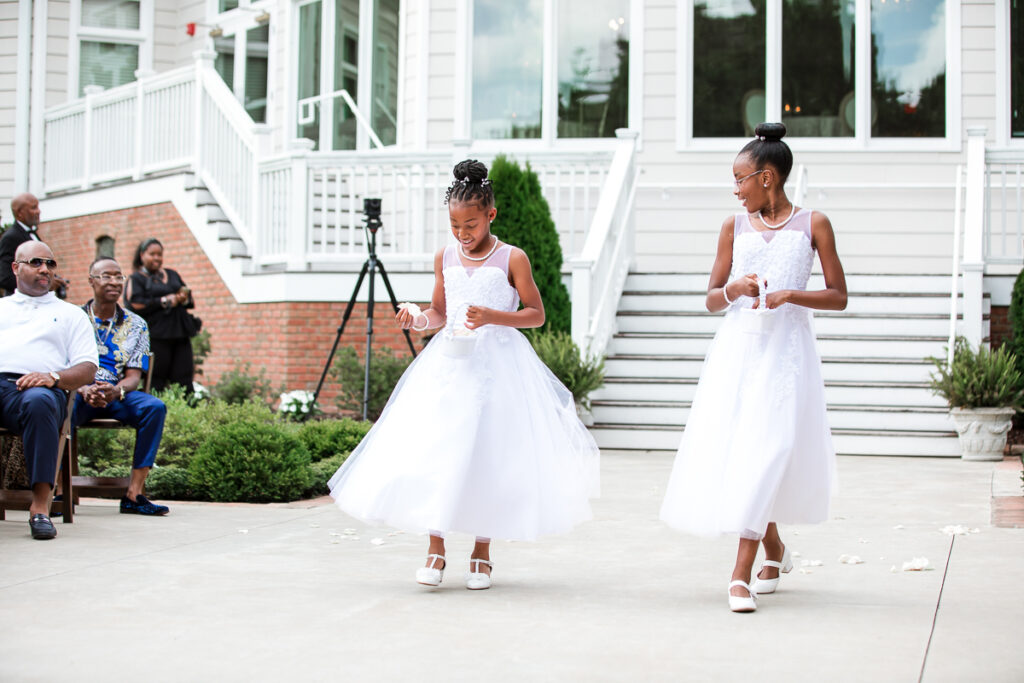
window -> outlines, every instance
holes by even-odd
[[[471,25],[472,45],[469,60],[469,135],[476,139],[556,138],[591,138],[614,137],[616,129],[629,126],[631,6],[630,0],[525,0],[517,3],[504,0],[473,0]]]
[[[95,241],[96,246],[95,253],[95,259],[106,258],[115,259],[115,241],[112,237],[104,235],[99,237]]]
[[[136,80],[135,72],[140,69],[147,69],[151,66],[152,0],[77,0],[73,5],[72,30],[72,43],[77,49],[77,73],[73,73],[69,83],[72,97],[82,96],[87,86],[99,86],[105,89],[116,87]]]
[[[872,138],[945,138],[950,126],[950,112],[958,112],[959,103],[947,93],[946,76],[950,60],[947,23],[957,20],[959,8],[943,0],[684,0],[679,13],[683,27],[681,53],[693,61],[681,71],[689,111],[680,111],[681,138],[730,138],[750,136],[760,120],[784,121],[790,137],[825,138],[859,138],[862,142]]]
[[[267,119],[269,42],[270,32],[269,23],[250,28],[238,30],[233,34],[222,35],[214,40],[214,47],[216,54],[214,65],[216,70],[243,106],[254,122],[265,123]]]
[[[1010,106],[1010,130],[1012,138],[1024,138],[1024,0],[1010,0],[1010,7]]]
[[[401,0],[304,0],[297,6],[295,50],[297,87],[295,112],[297,136],[315,141],[318,150],[341,150],[366,149],[372,145],[369,130],[386,146],[396,144],[398,131],[399,20]],[[345,96],[352,100],[368,127],[360,124]]]

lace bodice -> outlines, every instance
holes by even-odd
[[[813,266],[814,252],[811,237],[811,209],[801,209],[784,227],[776,231],[758,231],[753,228],[746,213],[737,214],[734,229],[732,270],[729,281],[750,273],[755,273],[762,279],[767,281],[767,292],[788,289],[805,290]],[[739,296],[733,307],[750,307],[755,302],[753,297]]]
[[[455,326],[464,326],[467,308],[475,305],[508,312],[518,310],[519,298],[517,290],[509,284],[508,277],[509,260],[512,250],[511,245],[503,244],[487,260],[473,266],[464,265],[456,245],[445,247],[443,256],[442,269],[444,280],[446,307],[446,320],[445,331],[450,333]],[[492,326],[485,326],[482,330]]]

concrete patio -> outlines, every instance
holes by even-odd
[[[114,501],[85,501],[72,525],[57,524],[58,539],[44,543],[30,540],[25,513],[11,513],[0,525],[0,603],[4,617],[0,641],[0,680],[21,682],[72,679],[87,681],[552,681],[1023,681],[1024,530],[991,525],[992,491],[1013,494],[1014,468],[944,459],[843,457],[839,459],[840,486],[831,521],[820,526],[783,528],[783,537],[800,556],[776,595],[764,596],[755,615],[732,615],[725,604],[736,539],[702,540],[675,534],[656,519],[672,458],[664,454],[606,453],[603,458],[603,497],[594,503],[595,519],[568,536],[531,543],[494,543],[494,588],[470,593],[461,583],[471,539],[453,538],[447,550],[451,569],[436,591],[414,584],[413,573],[425,554],[425,537],[357,523],[323,500],[287,505],[230,505],[173,503],[169,517],[154,519],[119,515]],[[933,570],[903,572],[903,561],[925,556]],[[978,532],[952,536],[940,530],[958,524]],[[863,564],[840,564],[840,555],[858,555]]]

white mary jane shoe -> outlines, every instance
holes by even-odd
[[[729,585],[729,606],[732,612],[752,612],[756,611],[756,602],[757,594],[746,582],[739,580],[734,580]],[[748,591],[749,596],[736,596],[731,594],[731,589],[737,586],[742,587]]]
[[[492,562],[481,559],[470,559],[470,565],[471,571],[466,574],[466,588],[472,590],[481,590],[491,588],[491,579],[489,574],[480,572],[480,565],[483,564],[490,568],[494,568]],[[476,571],[473,571],[475,565]]]
[[[789,573],[793,568],[793,564],[788,547],[784,547],[784,552],[781,561],[764,560],[761,567],[762,571],[765,567],[772,567],[778,569],[780,573]],[[776,591],[779,581],[779,577],[768,579],[755,578],[753,585],[753,590],[758,594],[770,594]]]
[[[418,568],[416,572],[416,579],[419,584],[430,586],[438,586],[442,582],[444,571],[444,566],[439,569],[434,567],[440,562],[446,564],[445,556],[437,554],[429,554],[428,557],[431,561],[429,566]]]

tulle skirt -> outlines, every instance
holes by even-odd
[[[578,418],[572,396],[539,359],[526,338],[516,329],[488,326],[478,331],[476,343],[470,355],[458,357],[447,355],[443,333],[435,336],[402,377],[377,423],[329,482],[331,494],[340,508],[358,519],[413,531],[451,531],[498,539],[531,540],[543,535],[563,533],[591,517],[589,498],[599,495],[599,452],[591,435]]]
[[[827,520],[834,483],[834,452],[827,417],[821,368],[808,309],[787,305],[780,308],[774,329],[759,335],[745,330],[740,309],[727,313],[707,355],[661,509],[661,518],[674,528],[698,535],[738,534],[747,538],[762,538],[768,523],[815,523]]]

